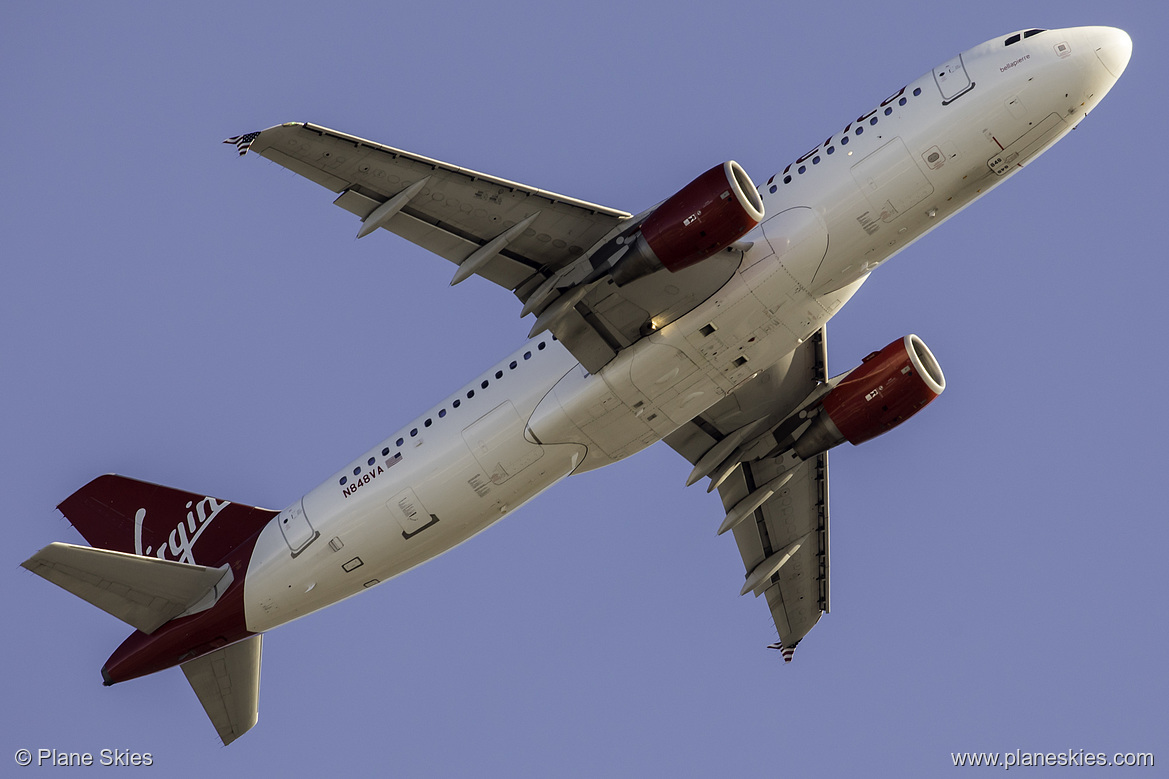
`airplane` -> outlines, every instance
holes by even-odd
[[[263,633],[384,582],[471,538],[568,475],[602,468],[663,440],[691,464],[687,486],[705,479],[725,509],[716,533],[732,535],[744,562],[741,594],[764,595],[778,634],[773,647],[786,660],[831,605],[827,450],[843,443],[861,444],[899,425],[941,394],[947,384],[938,362],[918,335],[899,337],[841,375],[828,374],[826,324],[883,263],[1019,172],[1078,125],[1116,83],[1131,58],[1131,38],[1114,27],[1020,30],[972,47],[891,93],[757,185],[736,161],[716,165],[658,204],[635,215],[448,164],[308,123],[291,122],[226,140],[242,155],[255,153],[337,193],[335,204],[359,217],[358,239],[386,229],[454,263],[453,285],[476,276],[515,292],[523,316],[535,315],[528,342],[281,510],[264,509],[112,475],[97,477],[57,506],[90,546],[53,542],[21,565],[135,627],[100,670],[107,686],[180,665],[225,745],[256,725]]]

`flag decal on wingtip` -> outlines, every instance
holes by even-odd
[[[785,663],[790,663],[794,655],[795,646],[790,647],[784,646],[779,642],[771,644],[767,646],[768,649],[774,649],[781,650]]]
[[[244,156],[254,141],[260,134],[258,131],[226,139],[223,143],[235,145],[238,150],[240,156]]]

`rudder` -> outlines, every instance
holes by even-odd
[[[108,473],[95,479],[61,502],[58,509],[93,547],[191,564],[217,566],[238,546],[257,532],[279,512],[221,500]]]

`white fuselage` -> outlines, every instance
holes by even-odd
[[[404,572],[476,534],[569,474],[614,463],[660,440],[796,348],[841,309],[871,270],[1008,178],[1073,128],[1116,82],[1109,58],[1119,32],[1106,27],[1046,31],[1004,46],[1005,36],[975,47],[901,89],[876,108],[844,126],[760,187],[768,218],[742,240],[752,243],[735,275],[712,297],[623,352],[592,376],[547,332],[532,340],[298,500],[262,530],[246,573],[246,628],[258,633],[309,613]]]

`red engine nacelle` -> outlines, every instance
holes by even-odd
[[[849,373],[822,399],[822,411],[793,447],[799,458],[806,459],[839,444],[846,440],[855,445],[869,440],[899,425],[937,397],[945,389],[945,380],[937,361],[921,339],[911,334],[867,356],[860,366]]]
[[[614,267],[610,275],[619,286],[664,268],[675,272],[709,258],[732,244],[761,222],[764,217],[764,206],[755,186],[745,171],[737,162],[729,161],[707,171],[665,201],[642,223],[636,243]]]

